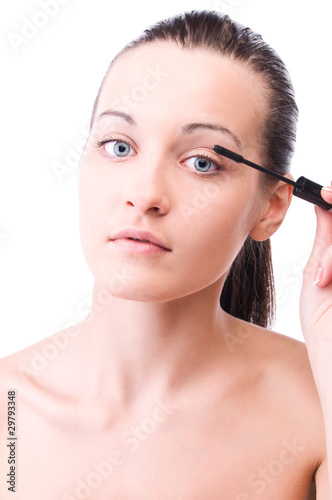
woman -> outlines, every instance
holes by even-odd
[[[326,228],[331,226],[331,215],[318,209],[319,233],[306,272],[302,306],[303,331],[308,341],[311,368],[305,344],[267,330],[273,311],[273,279],[268,239],[281,225],[292,196],[288,184],[276,182],[254,170],[218,156],[211,147],[218,143],[287,176],[294,145],[297,109],[289,76],[280,59],[258,36],[217,13],[204,11],[184,14],[156,25],[127,47],[113,61],[103,81],[93,111],[90,134],[81,160],[79,179],[81,241],[86,260],[94,276],[93,303],[88,317],[70,330],[57,333],[54,340],[67,346],[44,366],[31,366],[32,351],[28,348],[2,360],[2,393],[14,392],[19,410],[17,417],[18,441],[9,441],[18,458],[17,498],[52,499],[229,499],[244,500],[256,498],[300,500],[310,498],[328,499],[327,455],[329,428],[323,421],[330,415],[325,391],[324,352],[318,352],[328,327],[323,325],[324,304],[331,304],[331,269]],[[2,471],[9,467],[7,449],[1,448]],[[10,483],[2,486],[2,498],[11,498]],[[2,426],[2,444],[7,439],[7,425]],[[42,350],[46,340],[32,347]],[[15,469],[10,472],[15,483]]]

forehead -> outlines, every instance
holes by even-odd
[[[119,57],[112,66],[104,82],[96,110],[96,116],[109,108],[132,114],[138,123],[146,124],[146,122],[173,127],[180,126],[185,122],[206,120],[220,122],[242,138],[243,144],[257,140],[259,130],[266,113],[267,103],[264,83],[260,77],[245,65],[205,49],[184,49],[167,42],[159,42],[137,47],[128,51]]]

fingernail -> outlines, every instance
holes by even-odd
[[[331,193],[332,191],[332,186],[326,186],[328,187],[323,187],[322,189]]]
[[[318,267],[318,269],[316,271],[314,280],[314,284],[317,285],[321,280],[323,275],[323,271],[322,267]]]

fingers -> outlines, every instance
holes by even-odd
[[[329,202],[327,203],[332,203],[332,186],[327,186],[329,187],[323,187],[321,191],[321,195],[325,201]]]
[[[332,282],[332,247],[330,247],[328,251],[324,254],[318,266],[315,271],[314,278],[314,284],[322,288],[326,286]]]
[[[316,207],[317,225],[317,230],[313,250],[309,260],[307,272],[308,270],[313,277],[314,284],[320,287],[324,287],[332,281],[332,213]],[[332,187],[331,191],[326,189],[322,190],[322,195],[327,202],[332,202]]]

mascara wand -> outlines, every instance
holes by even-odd
[[[327,203],[322,197],[320,193],[322,186],[310,180],[303,176],[299,177],[296,182],[291,180],[284,176],[250,161],[240,155],[218,145],[213,146],[213,150],[218,154],[233,160],[238,163],[243,163],[264,173],[274,177],[288,184],[293,186],[293,195],[304,200],[314,204],[325,210],[332,210],[332,204]]]

